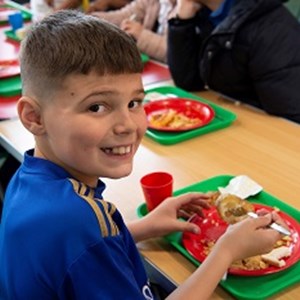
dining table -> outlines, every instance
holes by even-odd
[[[300,125],[279,117],[269,115],[260,110],[225,97],[213,91],[205,90],[194,94],[236,114],[236,120],[228,127],[199,136],[171,145],[162,145],[149,137],[145,136],[136,154],[132,173],[127,177],[117,180],[104,178],[107,188],[104,194],[105,199],[116,204],[127,223],[138,218],[137,209],[145,202],[140,184],[141,177],[148,173],[158,171],[165,171],[171,173],[174,179],[174,192],[207,179],[222,175],[246,175],[261,185],[264,190],[296,210],[300,211],[300,182],[299,178],[300,170]],[[157,283],[161,285],[169,292],[185,281],[195,270],[197,266],[178,251],[164,238],[156,238],[138,243],[138,247],[145,261],[146,268]],[[22,161],[24,152],[34,146],[34,140],[30,133],[23,127],[19,119],[17,118],[0,122],[0,145],[18,161]],[[273,295],[269,299],[290,300],[298,299],[300,294],[300,285],[299,281]],[[216,300],[223,299],[236,299],[230,292],[219,285],[211,297]],[[167,85],[171,82],[161,82],[160,85]]]

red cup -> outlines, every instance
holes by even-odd
[[[171,174],[164,172],[155,172],[146,175],[142,177],[140,181],[145,199],[148,210],[149,211],[153,210],[156,207],[164,200],[168,197],[172,196],[173,190],[173,178]]]

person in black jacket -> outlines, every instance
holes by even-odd
[[[297,21],[284,6],[281,0],[178,0],[177,9],[177,17],[169,20],[168,43],[168,64],[176,85],[190,91],[198,91],[204,88],[209,88],[229,97],[263,109],[268,113],[286,118],[296,122],[300,123],[300,25]]]

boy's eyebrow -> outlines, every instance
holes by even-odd
[[[119,91],[109,90],[105,91],[106,90],[102,91],[97,91],[93,92],[85,97],[82,101],[84,101],[90,97],[93,96],[97,96],[102,95],[104,96],[115,95],[119,94]],[[145,95],[145,91],[142,87],[141,89],[134,90],[133,93],[136,94],[141,94]]]

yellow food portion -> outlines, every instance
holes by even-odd
[[[25,37],[29,29],[29,27],[24,27],[20,28],[15,31],[15,35],[20,39],[18,40],[23,40]]]
[[[242,220],[247,217],[247,213],[254,210],[253,204],[248,201],[231,194],[222,195],[218,192],[210,192],[209,194],[211,198],[209,202],[210,204],[215,206],[221,218],[229,224],[233,224],[238,222]],[[281,267],[274,260],[268,259],[268,254],[264,255],[259,255],[236,261],[231,265],[231,268],[251,271],[265,269],[271,266]],[[288,248],[293,240],[289,236],[285,236],[278,240],[275,244],[272,251],[283,247]],[[207,255],[210,253],[215,243],[214,241],[208,241],[202,240],[201,243],[203,244],[204,254]],[[215,227],[219,224],[214,224]]]
[[[157,127],[167,127],[175,129],[182,129],[195,126],[197,125],[201,125],[202,121],[201,119],[197,118],[192,118],[188,117],[182,113],[178,113],[176,110],[172,109],[168,109],[166,110],[161,111],[154,113],[152,113],[149,118],[149,122],[152,126]]]
[[[281,267],[282,266],[278,265],[271,260],[266,258],[268,254],[264,254],[266,255],[259,255],[239,260],[236,261],[232,263],[231,268],[245,270],[249,271],[265,269],[271,266]],[[275,244],[273,249],[280,249],[278,248],[285,247],[289,247],[291,242],[291,238],[287,236],[285,236]],[[207,256],[211,251],[216,242],[211,241],[206,241],[202,240],[201,243],[203,243],[204,254]],[[272,253],[273,250],[269,253]]]
[[[250,212],[254,212],[254,208],[253,204],[234,195],[228,194],[226,195],[221,195],[215,200],[215,204],[217,208],[219,214],[221,218],[225,221],[230,224],[233,224],[238,222],[247,217],[247,213]]]

